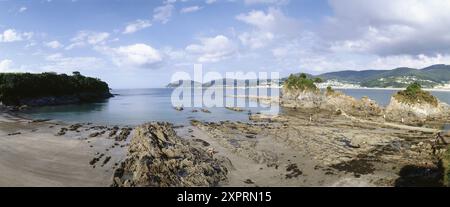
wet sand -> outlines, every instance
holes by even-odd
[[[18,118],[5,113],[0,113],[0,186],[44,186],[48,187],[57,186],[109,186],[111,182],[113,163],[121,159],[124,153],[122,149],[106,152],[105,149],[114,143],[112,140],[100,137],[93,139],[86,139],[88,131],[78,133],[70,131],[61,136],[55,136],[61,128],[71,126],[63,123],[47,122],[36,122],[34,123],[29,120]],[[99,152],[114,157],[106,165],[93,167],[90,162]]]

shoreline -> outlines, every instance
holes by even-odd
[[[111,146],[115,146],[115,141],[99,134],[98,137],[90,137],[91,134],[100,133],[103,126],[83,124],[72,124],[61,121],[51,120],[37,120],[20,117],[4,109],[0,109],[0,151],[2,151],[2,156],[0,156],[0,186],[9,186],[14,187],[24,186],[61,187],[68,186],[72,187],[93,186],[110,186],[115,163],[119,162],[125,155],[125,145],[123,144],[111,149]],[[97,159],[99,160],[97,164],[90,164]]]
[[[348,87],[333,87],[333,89],[340,89],[347,90],[351,89],[360,90],[384,90],[397,91],[404,90],[407,88],[371,88],[355,87],[356,88]],[[423,88],[423,90],[428,91],[445,92],[450,92],[450,89],[439,89]],[[323,87],[319,89],[327,89]]]
[[[222,160],[228,160],[228,181],[219,185],[224,187],[249,186],[396,186],[399,178],[398,171],[409,165],[421,165],[425,163],[434,163],[433,158],[423,153],[417,154],[415,150],[426,151],[430,148],[422,148],[423,143],[428,143],[433,137],[435,130],[422,130],[418,128],[385,124],[377,127],[381,122],[379,118],[371,117],[367,121],[319,110],[308,120],[311,111],[286,109],[286,113],[273,117],[261,117],[261,120],[255,119],[248,123],[225,121],[216,123],[200,122],[179,128],[174,126],[178,136],[189,143],[193,147],[207,151],[212,148],[218,154],[213,157]],[[10,115],[6,118],[3,111],[0,120],[3,125],[0,130],[0,150],[7,152],[0,157],[0,186],[109,186],[116,165],[125,159],[128,149],[127,144],[133,136],[133,131],[122,141],[118,142],[110,138],[112,126],[82,124],[73,131],[67,129],[61,137],[55,135],[64,128],[69,129],[75,127],[67,123],[49,121],[35,122]],[[392,156],[386,147],[390,145],[400,147]],[[375,157],[361,158],[375,152]],[[24,163],[18,160],[31,160]],[[354,166],[353,162],[357,162],[359,167]],[[403,143],[398,146],[394,143]]]
[[[224,86],[226,87],[217,86],[215,87],[194,87],[193,88],[197,88],[206,89],[211,88],[236,89],[255,89],[253,88],[260,89],[272,89],[270,88],[277,89],[282,89],[282,86],[277,87],[271,86],[272,87],[266,86],[258,86],[240,87]],[[371,88],[361,87],[334,87],[332,86],[333,89],[343,89],[345,90],[349,89],[368,90],[404,90],[407,88],[387,88],[375,87]],[[429,91],[446,92],[450,92],[450,88],[423,88],[423,90]],[[176,87],[165,87],[163,88],[170,89],[175,89]],[[118,90],[134,90],[132,89],[115,89]],[[318,87],[321,89],[326,89],[326,87]],[[192,87],[180,87],[183,88],[192,88]],[[156,89],[160,89],[158,88],[153,88]],[[153,89],[151,88],[150,88],[148,89]]]

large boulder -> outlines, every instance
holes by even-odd
[[[124,187],[139,186],[180,187],[205,186],[217,186],[221,181],[226,181],[227,169],[223,164],[209,155],[206,151],[190,146],[188,142],[177,136],[172,124],[166,123],[149,123],[136,128],[134,136],[131,140],[126,160],[120,164],[119,168],[115,170],[112,186]]]
[[[386,113],[389,118],[395,120],[405,118],[427,119],[428,118],[439,118],[448,116],[449,109],[448,105],[439,101],[435,104],[425,102],[415,103],[407,103],[399,100],[395,97],[392,97],[390,102],[386,109]]]

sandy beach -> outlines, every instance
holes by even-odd
[[[114,145],[114,141],[106,138],[86,139],[90,131],[84,131],[87,127],[80,128],[80,133],[70,131],[62,136],[56,136],[60,129],[71,126],[63,123],[50,121],[40,122],[36,122],[12,116],[3,112],[0,117],[0,186],[72,186],[76,187],[81,186],[109,186],[111,183],[112,170],[114,163],[118,161],[125,151],[119,147],[114,150],[105,151],[109,146]],[[103,166],[98,165],[94,168],[89,162],[100,153],[105,153],[103,157],[112,156],[111,160]]]
[[[192,121],[192,124],[175,128],[177,135],[188,142],[191,147],[206,151],[213,149],[215,159],[221,160],[227,168],[227,179],[218,186],[406,186],[414,184],[415,174],[423,172],[431,172],[424,179],[428,185],[439,185],[440,173],[436,157],[430,154],[432,140],[440,129],[436,126],[413,127],[394,123],[387,123],[379,117],[371,117],[364,119],[336,114],[328,111],[315,111],[310,119],[310,111],[295,109],[287,109],[281,116],[257,119],[248,123],[227,121],[215,123]],[[104,126],[87,123],[70,124],[48,120],[27,120],[2,111],[0,118],[0,186],[111,186],[114,171],[126,157],[130,140],[135,132],[123,126]]]

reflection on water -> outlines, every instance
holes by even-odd
[[[60,120],[68,122],[88,122],[108,124],[116,124],[135,125],[153,121],[165,121],[180,124],[185,124],[192,119],[196,119],[206,121],[221,121],[225,120],[236,121],[248,121],[248,112],[254,113],[268,110],[268,105],[259,104],[257,108],[241,107],[246,111],[242,112],[237,112],[222,108],[207,108],[212,113],[203,113],[198,108],[186,108],[182,111],[178,111],[174,110],[171,102],[171,94],[173,89],[161,88],[163,89],[142,89],[114,90],[113,92],[116,96],[101,103],[74,105],[45,107],[33,108],[26,112],[26,115],[39,119],[49,119]],[[249,106],[251,100],[245,99],[245,105]],[[199,112],[191,112],[195,109]],[[230,99],[235,99],[230,97],[224,97]]]
[[[40,119],[51,119],[60,120],[68,122],[88,122],[110,124],[116,124],[135,125],[151,121],[166,121],[179,124],[185,124],[191,119],[196,119],[206,121],[222,121],[226,120],[235,121],[248,121],[248,111],[254,113],[269,110],[267,106],[260,104],[258,108],[241,107],[247,111],[243,112],[237,112],[221,108],[207,108],[213,113],[204,113],[197,109],[198,113],[193,113],[194,108],[185,108],[185,110],[180,112],[173,109],[171,102],[171,94],[173,89],[161,88],[163,89],[144,89],[114,90],[113,92],[116,96],[104,102],[99,103],[75,105],[44,107],[34,108],[26,112],[26,115]],[[341,91],[356,98],[367,96],[376,101],[382,106],[386,106],[389,102],[391,97],[397,90],[347,89],[338,89]],[[450,92],[431,92],[443,102],[450,103]],[[245,100],[248,107],[251,100]],[[450,125],[446,128],[450,130]],[[230,93],[223,93],[226,95]]]

